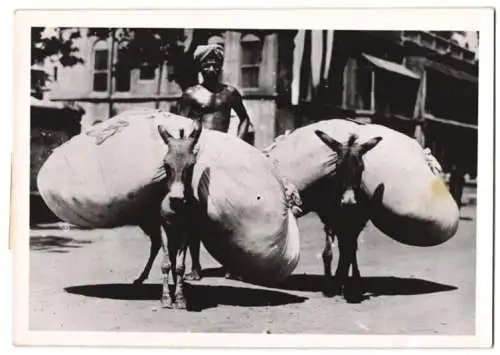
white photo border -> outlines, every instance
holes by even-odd
[[[492,345],[493,249],[493,170],[494,114],[493,110],[494,76],[494,10],[486,8],[455,8],[347,9],[343,9],[189,10],[28,10],[16,12],[14,23],[15,63],[14,112],[14,140],[11,218],[14,267],[14,343],[18,345],[73,345],[149,347],[153,346],[221,348],[376,348],[394,347],[401,348],[465,348],[488,347]],[[476,334],[469,336],[365,335],[237,334],[148,333],[57,331],[29,331],[29,166],[30,140],[29,120],[30,58],[30,26],[111,27],[165,27],[165,23],[171,28],[252,28],[287,29],[384,30],[402,29],[409,30],[444,30],[455,29],[480,31],[479,60],[479,80],[478,153],[477,227],[476,284]]]

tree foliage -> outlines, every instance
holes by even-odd
[[[139,68],[144,65],[159,66],[166,61],[175,68],[187,59],[182,46],[184,39],[183,31],[179,29],[147,28],[89,28],[86,35],[98,39],[106,39],[113,35],[115,44],[119,46],[121,65],[131,68]],[[31,64],[43,64],[47,58],[59,62],[64,68],[84,63],[84,59],[75,44],[75,40],[82,37],[82,28],[75,28],[61,27],[53,28],[50,35],[44,35],[45,27],[31,27]],[[187,81],[176,77],[169,79],[178,80],[182,83]],[[178,71],[174,71],[178,77],[183,74]]]
[[[46,58],[57,58],[63,66],[72,66],[78,63],[83,63],[83,59],[77,56],[78,48],[74,46],[74,39],[81,37],[80,29],[58,28],[54,29],[54,33],[50,36],[42,36],[45,29],[44,27],[31,27],[31,64],[43,64]]]

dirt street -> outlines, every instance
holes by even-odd
[[[149,240],[138,228],[126,227],[109,230],[88,230],[65,227],[61,224],[37,226],[31,230],[30,249],[30,329],[35,330],[147,331],[258,333],[379,334],[474,334],[475,319],[475,206],[465,206],[462,210],[459,231],[455,237],[440,246],[425,248],[405,246],[384,235],[370,224],[360,238],[358,258],[367,298],[360,303],[348,303],[340,297],[327,298],[322,293],[322,265],[323,229],[316,216],[311,214],[299,219],[301,234],[301,260],[293,275],[279,288],[267,288],[224,278],[219,269],[220,265],[203,250],[201,262],[207,270],[204,280],[190,283],[188,296],[194,311],[164,310],[154,313],[153,308],[159,305],[161,290],[160,256],[156,261],[149,280],[142,286],[135,286],[131,284],[143,268],[149,251]]]

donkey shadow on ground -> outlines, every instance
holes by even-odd
[[[197,285],[186,283],[185,288],[188,310],[193,311],[198,311],[223,305],[246,307],[255,307],[276,306],[304,302],[307,298],[294,295],[274,290],[259,289],[246,287]],[[75,294],[90,297],[123,300],[138,300],[160,301],[162,290],[162,284],[144,284],[140,285],[126,284],[94,284],[68,287],[64,290],[71,294]]]
[[[359,303],[373,297],[386,296],[419,295],[456,290],[457,287],[438,283],[426,280],[414,278],[403,278],[391,276],[385,276],[381,277],[362,277],[360,287],[361,294],[353,292],[349,284],[345,294],[346,301],[350,303]],[[332,289],[336,289],[336,280],[331,280],[327,284],[323,275],[315,275],[300,274],[293,275],[284,281],[275,285],[277,289],[316,292],[322,292],[327,296],[334,296],[335,294],[330,293]]]
[[[415,278],[403,278],[391,276],[384,276],[380,277],[362,277],[361,282],[361,294],[352,291],[351,287],[347,287],[345,295],[346,301],[350,303],[359,303],[373,297],[384,296],[389,296],[418,295],[452,291],[457,289],[457,287],[426,280]],[[325,296],[331,297],[336,295],[331,291],[335,289],[337,285],[335,280],[331,278],[327,284],[323,275],[303,274],[294,274],[281,282],[269,284],[258,284],[265,287],[282,290],[309,292],[322,292]],[[224,277],[224,270],[221,268],[211,268],[206,270],[202,273],[203,277]]]

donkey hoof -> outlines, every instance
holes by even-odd
[[[323,295],[326,297],[332,297],[336,296],[341,295],[341,287],[338,285],[330,283],[329,283],[323,287]]]
[[[332,287],[324,287],[322,291],[322,294],[326,297],[332,297],[338,294],[334,288]]]
[[[229,272],[226,272],[225,274],[225,278],[227,279],[239,281],[242,281],[242,277],[240,276],[235,275]]]
[[[356,304],[361,303],[366,298],[360,293],[346,293],[345,295],[344,293],[344,299],[347,301],[345,302]]]
[[[197,270],[193,270],[192,272],[185,275],[184,279],[188,281],[198,281],[202,279],[201,274],[201,272]]]
[[[350,303],[358,303],[362,302],[365,298],[363,295],[363,292],[359,284],[350,284],[349,286],[344,288],[344,290],[343,294],[346,301]]]
[[[184,310],[187,309],[187,305],[186,300],[181,298],[182,299],[177,299],[173,304],[173,308],[178,309]]]
[[[171,298],[167,298],[165,297],[161,299],[161,308],[166,308],[171,309],[175,306],[173,306],[173,302]]]

